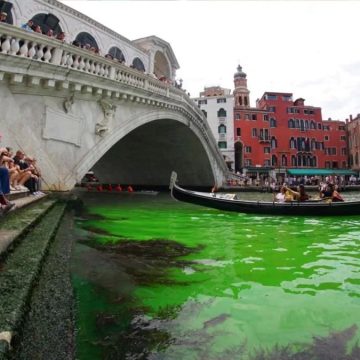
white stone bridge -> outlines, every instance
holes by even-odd
[[[0,132],[3,136],[2,146],[8,145],[35,157],[43,173],[45,187],[54,190],[70,190],[90,169],[94,169],[101,182],[140,185],[168,185],[171,171],[177,170],[181,184],[195,186],[221,186],[228,175],[227,168],[203,114],[183,90],[155,78],[153,74],[173,81],[178,64],[169,43],[154,36],[133,41],[128,40],[93,20],[54,0],[13,0],[11,10],[12,24],[0,24]],[[51,26],[66,33],[66,43],[36,32],[27,32],[19,27],[29,19],[37,19],[44,27]],[[111,53],[123,62],[108,59],[91,51],[70,44],[75,39],[80,39],[85,33],[102,54]]]

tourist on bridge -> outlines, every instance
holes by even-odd
[[[33,29],[34,24],[32,20],[28,20],[28,22],[22,25],[21,28],[26,31],[31,32],[35,31]]]

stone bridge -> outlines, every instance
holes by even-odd
[[[156,37],[146,38],[142,43],[165,51],[163,57],[150,49],[142,47],[145,71],[140,71],[126,64],[109,59],[82,48],[39,34],[22,30],[19,25],[27,20],[24,16],[13,24],[0,24],[0,131],[3,137],[2,145],[20,149],[36,158],[43,174],[45,188],[53,190],[69,190],[92,168],[101,182],[140,185],[168,185],[171,170],[177,171],[181,184],[193,186],[221,186],[228,175],[227,168],[202,112],[183,90],[168,83],[160,81],[152,75],[167,58],[169,65],[164,70],[172,81],[175,74],[173,66],[176,62],[169,44]],[[43,0],[44,7],[52,5],[52,13],[56,13],[54,5],[58,6],[58,18],[61,12],[70,13],[69,8],[57,2]],[[96,24],[85,19],[93,28]],[[155,62],[159,59],[160,65]]]

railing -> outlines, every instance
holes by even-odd
[[[184,102],[203,120],[203,115],[202,113],[184,91],[173,86],[162,82],[149,75],[127,66],[108,59],[84,49],[50,38],[45,35],[32,32],[28,32],[14,26],[6,24],[0,24],[0,53],[9,55],[55,65],[113,80],[131,86],[144,89],[156,94],[170,98],[177,101]]]

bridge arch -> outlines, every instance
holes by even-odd
[[[134,68],[138,70],[141,71],[145,72],[143,71],[145,71],[145,67],[143,62],[139,57],[135,57],[132,62],[133,69]]]
[[[197,127],[189,125],[189,121],[182,115],[169,111],[163,111],[160,116],[158,111],[152,111],[128,120],[126,124],[113,130],[104,140],[99,142],[73,167],[76,173],[75,177],[78,182],[90,169],[94,169],[101,182],[112,183],[121,181],[122,183],[141,184],[142,179],[144,184],[163,185],[168,185],[171,170],[177,170],[181,184],[202,185],[212,186],[215,181],[215,170],[210,149]],[[195,152],[197,161],[193,162]]]
[[[122,50],[118,47],[116,46],[112,46],[107,53],[111,55],[113,59],[120,60],[118,61],[122,62],[126,63],[126,59],[124,54]]]

